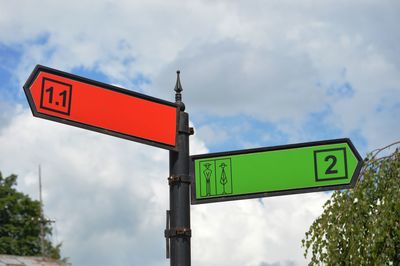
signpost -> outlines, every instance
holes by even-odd
[[[349,139],[341,139],[238,151],[199,155],[189,157],[189,136],[193,134],[193,129],[189,127],[189,116],[182,101],[181,93],[182,89],[178,72],[176,87],[175,103],[166,101],[39,65],[34,70],[23,87],[34,116],[158,147],[169,150],[170,172],[168,179],[170,190],[170,208],[167,212],[167,220],[165,234],[167,246],[167,256],[172,266],[191,266],[190,247],[191,232],[190,223],[190,189],[192,193],[192,204],[292,194],[308,192],[350,188],[355,186],[363,161]]]
[[[297,144],[238,151],[192,156],[191,173],[194,178],[194,186],[192,190],[192,204],[224,201],[242,199],[293,194],[329,190],[342,189],[354,187],[362,165],[362,159],[349,139],[339,139]]]
[[[34,116],[43,118],[126,139],[135,141],[170,150],[177,150],[176,142],[179,111],[176,104],[124,89],[46,67],[38,64],[23,87]]]

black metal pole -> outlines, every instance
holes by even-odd
[[[166,235],[167,241],[170,245],[167,249],[167,258],[169,254],[171,266],[191,266],[191,249],[190,242],[191,238],[190,219],[190,189],[189,166],[189,136],[194,132],[188,125],[189,120],[188,115],[185,111],[185,106],[182,101],[181,93],[182,89],[180,82],[179,71],[177,71],[177,81],[175,89],[176,93],[176,102],[179,106],[179,122],[177,140],[178,151],[170,151],[170,175],[169,179],[170,193],[170,209],[168,213]]]

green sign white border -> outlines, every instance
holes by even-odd
[[[342,138],[340,139],[335,139],[311,142],[275,146],[251,149],[238,150],[226,152],[212,153],[190,156],[189,165],[189,173],[191,181],[191,203],[192,205],[205,203],[220,202],[255,198],[268,197],[287,195],[334,190],[339,190],[353,188],[356,184],[364,161],[349,138]],[[202,199],[196,199],[196,195],[195,164],[195,160],[218,157],[246,154],[269,151],[274,151],[291,149],[315,146],[329,145],[334,144],[344,144],[345,142],[349,147],[358,161],[356,168],[351,178],[351,181],[347,184],[331,185],[297,189],[283,190],[268,192],[246,194],[234,196],[225,196]]]

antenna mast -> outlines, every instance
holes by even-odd
[[[42,193],[42,189],[41,170],[41,166],[39,163],[39,169],[38,167],[39,173],[39,190],[40,208],[40,235],[41,249],[41,253],[42,257],[46,257],[45,250],[44,238],[45,239],[44,225],[46,222],[44,218],[43,204]]]
[[[39,220],[40,226],[40,236],[41,254],[43,258],[46,258],[48,254],[47,253],[45,242],[46,233],[45,232],[45,225],[48,223],[55,223],[55,220],[45,219],[44,212],[44,207],[42,195],[42,187],[41,170],[41,166],[39,163],[39,169],[38,167],[39,173],[39,190],[40,210],[40,216]]]

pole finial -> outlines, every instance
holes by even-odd
[[[175,89],[174,89],[176,93],[175,95],[175,99],[176,103],[180,106],[180,110],[183,111],[185,110],[185,106],[183,102],[182,101],[182,96],[181,92],[183,91],[180,79],[180,70],[178,70],[176,71],[177,75],[177,79],[175,87]]]

